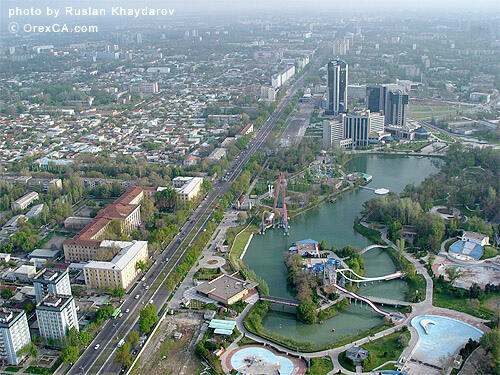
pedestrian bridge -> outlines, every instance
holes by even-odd
[[[260,296],[260,300],[269,302],[282,305],[295,307],[299,306],[299,301],[292,299],[288,299],[279,297],[269,296]]]

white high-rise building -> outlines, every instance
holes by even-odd
[[[344,134],[344,129],[343,122],[337,119],[335,120],[323,120],[323,146],[325,149],[329,149],[333,147],[347,147],[352,145],[351,141],[345,139]]]
[[[37,273],[33,281],[36,301],[37,303],[41,302],[46,295],[50,294],[54,294],[70,296],[72,295],[70,282],[69,275],[67,270],[62,270],[46,268]]]
[[[74,300],[72,296],[55,295],[49,294],[39,303],[37,304],[36,311],[37,319],[41,336],[48,339],[58,340],[64,338],[69,330],[74,327],[79,330],[78,322],[75,304]]]
[[[18,354],[22,348],[31,343],[28,321],[27,322],[26,314],[23,310],[2,308],[0,311],[0,363],[17,366],[21,361],[24,358]]]

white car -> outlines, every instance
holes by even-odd
[[[98,350],[100,346],[100,344],[96,344],[94,348],[96,350]]]
[[[140,298],[140,295],[138,294],[134,297],[136,300]]]

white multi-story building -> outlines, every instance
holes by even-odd
[[[46,295],[50,294],[54,294],[70,296],[72,295],[70,282],[69,275],[67,270],[62,270],[46,268],[37,273],[33,281],[36,301],[37,303],[41,302]]]
[[[32,203],[39,198],[39,196],[37,192],[30,192],[18,199],[13,203],[13,209],[16,210],[23,210],[29,206]]]
[[[181,200],[189,201],[196,197],[200,191],[202,186],[203,178],[199,177],[183,177],[179,176],[174,178],[173,181],[174,188],[176,189]]]
[[[28,322],[26,317],[26,313],[22,310],[1,308],[0,313],[0,361],[4,364],[17,366],[21,361],[24,358],[18,354],[22,348],[31,343],[31,339],[30,335]]]
[[[118,247],[122,250],[110,261],[92,261],[84,266],[84,272],[85,282],[88,287],[97,288],[111,287],[112,288],[121,287],[126,290],[133,282],[140,272],[136,265],[140,261],[145,262],[148,258],[148,250],[146,241],[135,241],[131,242],[113,241],[103,241],[100,247]]]
[[[333,147],[347,148],[352,146],[352,139],[344,137],[344,126],[342,121],[338,120],[323,120],[323,146],[325,149],[329,149]]]
[[[64,338],[69,330],[74,327],[79,330],[77,315],[74,299],[72,296],[68,296],[49,294],[40,302],[36,305],[36,314],[41,337],[48,339],[58,340]]]

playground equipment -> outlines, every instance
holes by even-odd
[[[275,190],[274,202],[272,212],[265,210],[262,215],[261,233],[264,233],[267,228],[272,226],[273,227],[277,226],[284,229],[284,235],[288,235],[289,233],[288,216],[287,212],[285,199],[286,195],[286,186],[287,184],[285,176],[283,172],[280,172],[277,183],[277,186]]]

